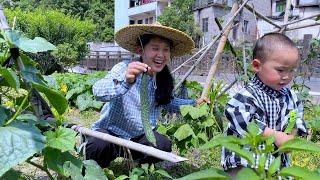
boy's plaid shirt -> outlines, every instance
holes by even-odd
[[[255,120],[259,127],[261,134],[267,126],[268,127],[277,131],[284,131],[288,124],[289,112],[294,109],[297,113],[297,119],[295,127],[298,129],[298,135],[306,135],[307,131],[305,123],[303,119],[303,106],[301,102],[293,91],[287,88],[284,88],[279,91],[274,90],[267,86],[256,77],[254,77],[249,84],[233,97],[228,103],[225,110],[225,114],[229,122],[225,135],[233,135],[239,137],[243,137],[246,132],[248,123]],[[222,152],[221,164],[225,170],[239,166],[249,167],[250,166],[246,160],[235,155],[235,153],[228,150],[223,147]],[[280,154],[282,163],[282,167],[290,166],[290,161],[288,155],[285,153]],[[269,154],[264,169],[268,169],[270,165],[276,156]],[[260,157],[256,156],[255,155],[256,165],[251,165],[252,168],[256,168]],[[262,144],[260,148],[265,148]],[[250,149],[245,146],[244,148]]]

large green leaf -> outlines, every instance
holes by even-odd
[[[75,136],[76,138],[76,132],[71,129],[59,127],[55,132],[49,131],[45,132],[45,134],[47,141],[47,145],[50,147],[54,148],[59,149],[62,151],[66,151],[70,150],[70,151],[74,150],[75,145],[76,141]]]
[[[287,152],[293,150],[307,151],[314,152],[320,152],[320,146],[312,142],[308,141],[304,139],[297,138],[295,139],[290,140],[283,144],[279,147],[278,151],[283,152]]]
[[[44,94],[45,94],[48,99],[50,103],[57,111],[61,116],[66,110],[68,106],[68,102],[67,101],[64,97],[63,95],[56,91],[49,88],[49,87],[42,85],[34,83],[32,83],[32,85],[35,89]]]
[[[41,134],[40,130],[33,126],[29,126],[24,123],[18,121],[10,124],[10,126],[0,127],[0,176],[13,167],[18,164],[25,161],[27,159],[37,152],[41,151],[45,146],[45,137]]]
[[[10,86],[11,87],[17,90],[18,89],[20,88],[20,82],[18,77],[15,72],[8,68],[8,69],[0,67],[0,75],[2,75],[2,76]]]
[[[85,86],[81,85],[79,86],[77,86],[69,90],[66,95],[66,99],[68,100],[72,98],[74,96],[82,93],[86,91],[87,90]]]
[[[194,132],[190,125],[189,124],[185,124],[181,126],[180,126],[174,134],[174,137],[177,138],[178,141],[180,141],[187,138],[187,137],[191,136],[195,136]]]
[[[11,30],[7,31],[6,30],[5,34],[7,38],[10,42],[11,43],[22,50],[26,52],[36,53],[41,52],[43,52],[56,49],[56,47],[43,38],[39,37],[36,37],[32,40],[23,36],[19,31]]]
[[[260,180],[261,178],[257,175],[253,169],[247,168],[243,168],[237,173],[236,178],[238,180]]]
[[[40,72],[37,68],[37,64],[31,59],[27,56],[23,54],[20,54],[20,55],[23,65],[23,67],[25,68],[21,69],[21,74],[22,76],[26,81],[40,84],[45,85],[46,83],[46,82]]]
[[[22,172],[17,171],[12,169],[10,169],[10,170],[5,173],[5,174],[0,177],[0,180],[22,180],[25,179],[20,176],[22,176]]]
[[[290,176],[294,177],[298,179],[305,180],[318,180],[320,179],[320,175],[315,172],[313,172],[301,167],[294,166],[292,167],[286,167],[281,170],[279,174],[281,176]]]
[[[221,179],[231,179],[224,171],[217,169],[210,168],[210,169],[203,170],[190,174],[178,179],[179,180],[204,180]]]
[[[82,163],[81,160],[78,159],[67,151],[65,152],[61,152],[60,150],[48,147],[44,151],[44,160],[48,167],[49,168],[65,176],[69,176],[70,174],[70,172],[66,169],[64,168],[64,164],[69,161],[72,164],[80,169],[82,167]]]

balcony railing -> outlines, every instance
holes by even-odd
[[[196,0],[193,6],[193,9],[203,8],[211,5],[219,5],[224,6],[222,5],[227,5],[227,0]]]
[[[157,1],[155,0],[135,0],[137,1],[133,1],[130,5],[130,7],[134,7],[142,5],[151,3]]]

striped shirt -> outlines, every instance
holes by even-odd
[[[243,137],[246,134],[247,126],[251,121],[255,120],[259,128],[261,134],[267,126],[268,127],[274,130],[284,132],[288,124],[289,116],[289,112],[293,110],[297,112],[297,117],[295,127],[298,131],[298,135],[306,135],[307,133],[306,125],[303,119],[303,105],[294,92],[287,88],[283,88],[279,91],[274,90],[267,86],[256,77],[254,77],[247,86],[234,96],[228,103],[225,110],[226,117],[229,121],[227,130],[225,131],[225,135],[231,135],[239,137]],[[221,164],[225,170],[239,166],[257,168],[259,157],[254,155],[256,164],[250,166],[246,160],[234,154],[235,153],[228,150],[223,147],[222,152]],[[290,166],[290,161],[287,153],[281,153],[281,166],[286,167]],[[271,154],[267,154],[267,161],[265,165],[265,169],[268,169],[271,163],[276,157]],[[244,146],[244,148],[249,150],[249,146]],[[264,148],[263,143],[260,148]]]
[[[140,89],[142,75],[139,75],[134,83],[130,84],[125,81],[125,77],[127,66],[130,61],[128,60],[116,64],[106,76],[106,77],[96,82],[93,86],[93,93],[97,99],[106,103],[102,109],[100,119],[92,125],[92,130],[105,129],[115,134],[124,139],[128,139],[142,135],[144,131],[141,118]],[[197,101],[189,99],[182,99],[176,98],[172,99],[170,103],[166,105],[157,106],[155,100],[155,88],[156,90],[155,76],[153,77],[149,76],[148,88],[150,104],[150,123],[154,129],[155,128],[161,109],[164,108],[170,112],[180,112],[179,106],[184,105],[195,105]]]

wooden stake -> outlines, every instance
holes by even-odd
[[[215,74],[219,63],[221,58],[221,55],[223,51],[225,45],[228,38],[228,35],[230,32],[232,25],[231,23],[230,23],[226,25],[226,29],[221,38],[219,43],[213,60],[214,62],[210,69],[209,73],[207,77],[206,82],[203,89],[201,97],[206,99],[207,97],[208,99],[208,91],[209,93],[211,86],[212,88],[212,80]],[[233,17],[239,13],[244,6],[248,1],[249,0],[247,0],[241,5],[240,9],[237,1],[235,1],[231,10],[231,15],[232,13]],[[233,19],[229,19],[232,20],[233,23]]]

